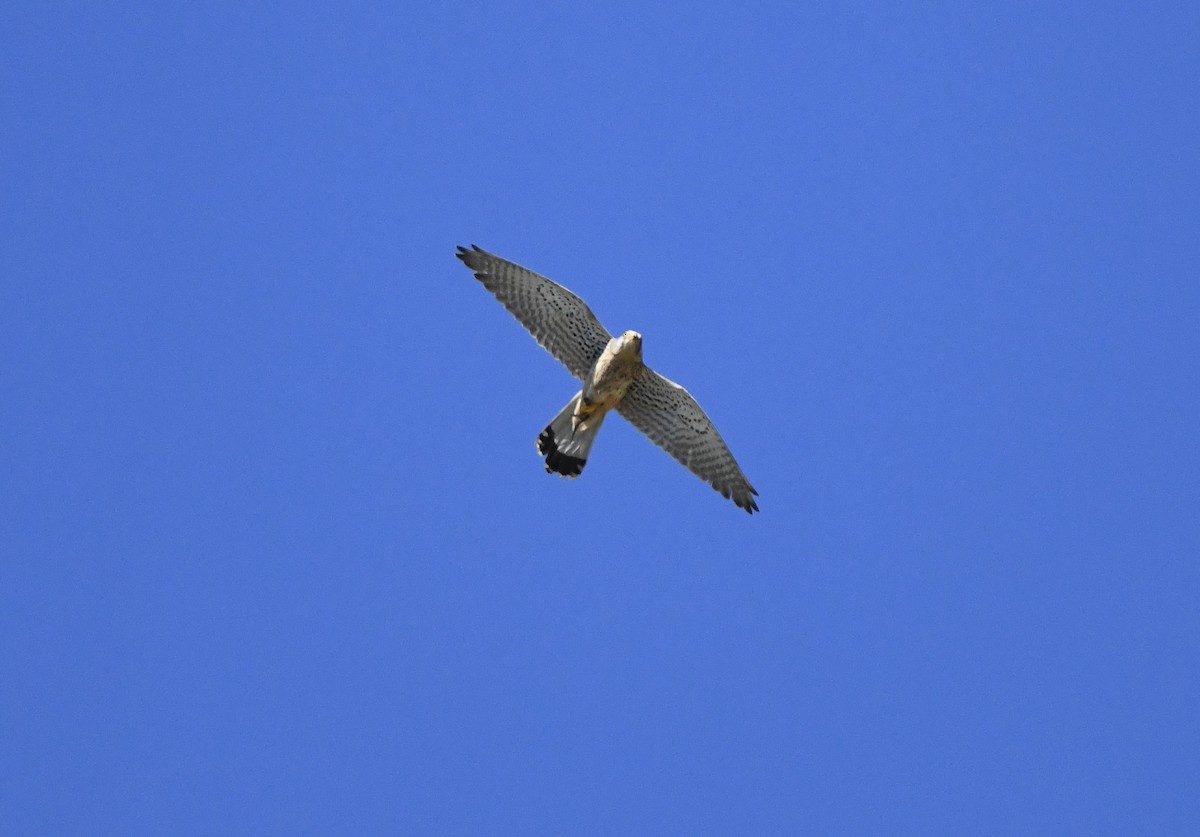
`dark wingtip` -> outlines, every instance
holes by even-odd
[[[743,509],[749,514],[759,511],[757,504],[750,494],[746,494],[741,496],[733,496],[733,501],[737,506]]]
[[[747,493],[741,493],[740,489],[727,486],[718,485],[713,481],[710,486],[725,498],[730,500],[738,507],[744,509],[749,515],[760,510],[752,496],[759,494],[752,486],[746,485]]]
[[[740,497],[735,499],[736,503],[750,514],[759,511],[759,507],[753,497],[758,495],[758,491],[751,485],[747,482],[745,482],[746,493]]]
[[[485,277],[483,271],[483,262],[479,256],[486,255],[486,251],[476,245],[471,245],[470,249],[459,245],[455,256],[465,264],[470,269],[475,273],[476,278],[482,281]]]

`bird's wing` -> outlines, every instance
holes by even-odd
[[[750,484],[711,421],[686,389],[645,367],[618,405],[617,410],[652,441],[727,498],[749,513],[759,510],[753,498],[758,493]]]
[[[611,337],[583,300],[567,289],[550,280],[519,265],[493,255],[474,245],[469,249],[459,246],[457,256],[473,271],[476,277],[530,332],[540,345],[566,366],[577,379],[584,380]]]

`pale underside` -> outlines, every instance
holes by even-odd
[[[623,383],[619,397],[603,405],[604,412],[612,407],[656,444],[735,504],[751,513],[759,509],[753,495],[757,495],[709,418],[685,389],[641,364],[640,339],[637,335],[637,366],[612,376]],[[586,402],[588,384],[605,349],[613,339],[584,302],[571,291],[534,272],[473,246],[470,250],[459,246],[457,255],[545,349],[566,366],[570,372],[584,384],[583,395]],[[618,341],[635,334],[627,331]]]

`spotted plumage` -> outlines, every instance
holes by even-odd
[[[582,387],[538,436],[538,452],[544,456],[547,471],[570,477],[579,476],[605,416],[614,408],[651,440],[736,505],[751,513],[758,510],[755,491],[734,459],[723,439],[693,397],[683,388],[649,369],[642,361],[642,336],[629,330],[614,339],[578,295],[544,277],[474,246],[469,249],[459,246],[457,256],[538,341],[582,382]]]

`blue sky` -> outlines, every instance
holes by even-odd
[[[428,833],[1196,833],[1200,828],[1200,544],[1197,424],[1200,419],[1200,15],[1195,4],[543,4],[449,4],[437,8],[248,4],[17,4],[0,13],[0,380],[0,546],[0,830],[13,834]],[[760,493],[760,516],[738,511],[619,419],[608,422],[579,481],[545,475],[534,437],[574,391],[572,380],[453,259],[454,245],[473,243],[529,266],[579,292],[611,331],[640,330],[647,362],[700,399]]]

